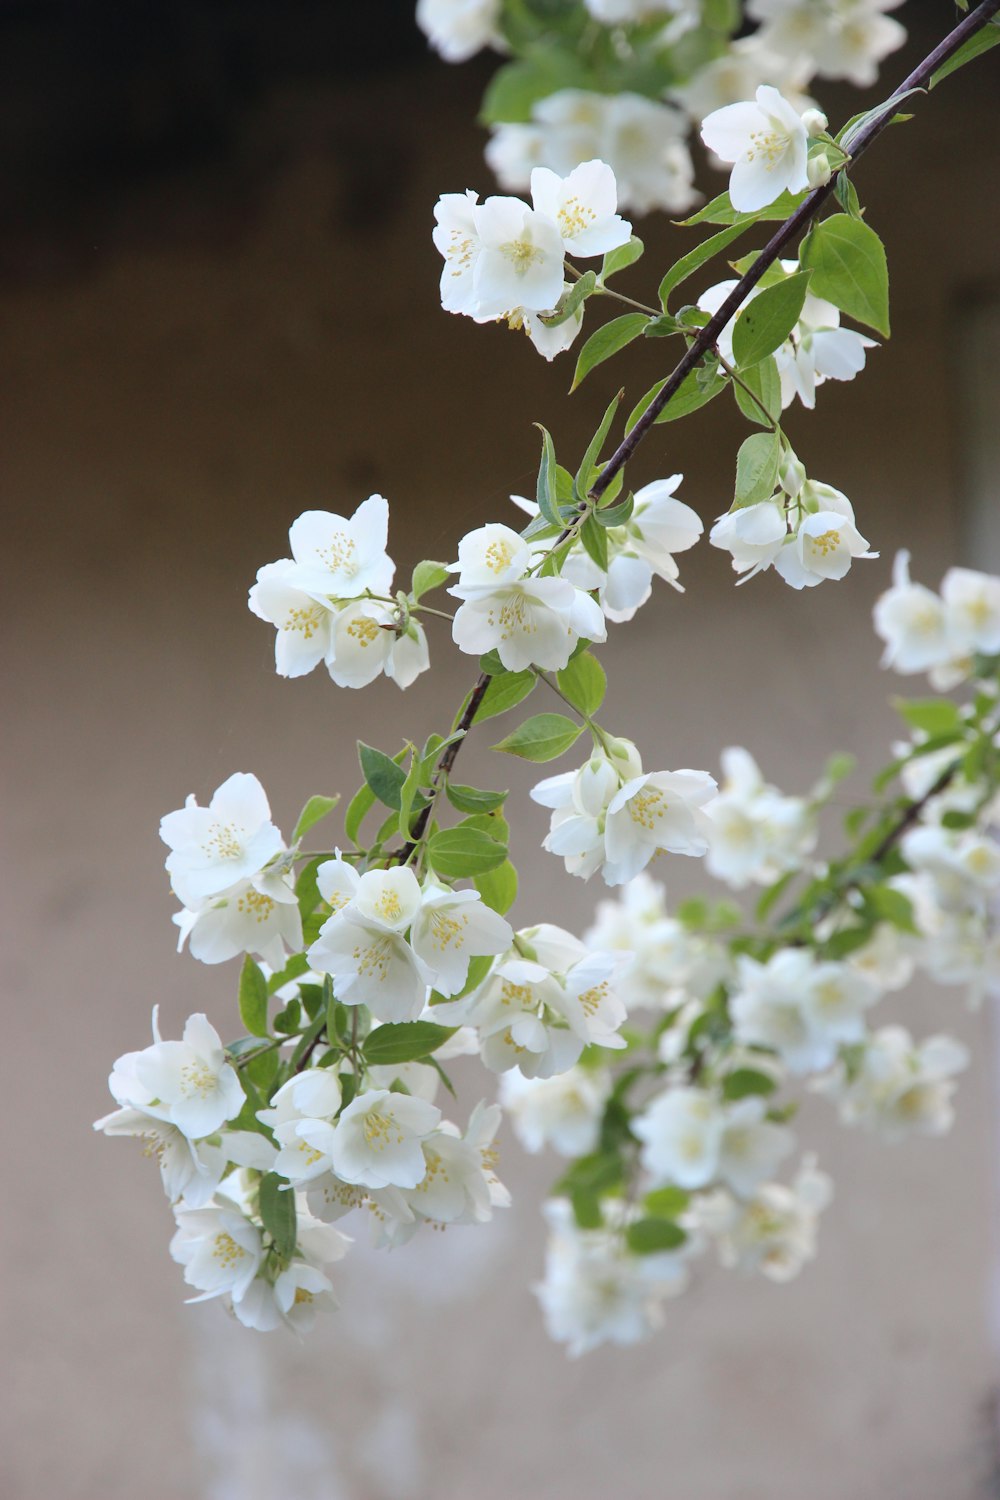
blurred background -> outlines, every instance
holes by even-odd
[[[273,633],[244,606],[257,567],[287,553],[287,526],[305,507],[350,511],[374,490],[391,501],[390,549],[403,579],[421,556],[452,559],[459,534],[489,519],[511,520],[507,496],[533,483],[539,419],[568,453],[581,449],[619,383],[635,398],[666,368],[655,344],[603,368],[567,401],[572,355],[546,366],[522,337],[440,312],[430,212],[441,191],[492,190],[474,117],[491,61],[450,68],[428,53],[406,0],[37,4],[0,11],[0,446],[9,559],[5,588],[5,1170],[2,1285],[9,1378],[0,1415],[0,1495],[10,1500],[453,1500],[646,1500],[966,1500],[998,1494],[993,1323],[994,1075],[990,1017],[966,1013],[959,991],[892,996],[883,1012],[922,1033],[949,1028],[974,1049],[951,1136],[889,1148],[835,1126],[827,1107],[809,1106],[802,1128],[838,1184],[816,1262],[787,1288],[706,1271],[651,1344],[569,1360],[546,1340],[529,1286],[542,1270],[541,1198],[560,1163],[526,1157],[505,1137],[501,1165],[516,1205],[483,1230],[430,1235],[387,1257],[359,1242],[335,1275],[343,1307],[306,1343],[244,1331],[215,1307],[186,1308],[158,1174],[135,1146],[92,1135],[113,1058],[145,1044],[154,1001],[169,1036],[201,1008],[226,1032],[235,1014],[236,965],[208,968],[177,954],[158,818],[241,769],[260,776],[286,834],[308,793],[354,790],[356,737],[387,747],[444,726],[472,677],[443,630],[430,639],[436,671],[404,698],[384,679],[360,694],[273,674]],[[785,791],[805,790],[833,747],[858,754],[857,796],[896,732],[869,615],[900,544],[913,549],[915,576],[934,585],[951,562],[1000,567],[996,517],[1000,349],[997,67],[993,55],[948,83],[865,159],[857,184],[890,254],[894,337],[855,384],[823,388],[819,415],[789,412],[789,435],[814,474],[848,492],[880,561],[858,564],[844,583],[793,594],[772,572],[735,593],[726,555],[703,546],[681,559],[684,596],[665,589],[607,645],[609,725],[637,740],[651,765],[715,767],[722,745],[744,743]],[[483,743],[464,751],[468,781],[515,785],[509,809],[525,863],[517,918],[585,927],[603,890],[568,879],[538,847],[546,819],[526,798],[533,773],[490,763]],[[709,520],[728,507],[740,421],[719,404],[648,441],[629,473],[634,485],[683,470],[682,496]],[[912,40],[883,67],[884,93],[952,22],[949,6],[912,0],[900,11]],[[690,241],[661,216],[636,223],[648,246],[630,284],[647,292]],[[818,94],[834,122],[882,96],[827,87]],[[700,872],[679,859],[665,866],[671,898],[691,893]],[[484,1087],[482,1071],[464,1070],[462,1118]]]

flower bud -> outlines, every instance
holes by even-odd
[[[828,125],[827,116],[820,110],[813,107],[803,112],[801,119],[808,136],[816,137],[827,131]]]
[[[823,186],[830,181],[832,170],[828,156],[823,151],[810,158],[807,164],[807,176],[810,187],[815,188]]]
[[[638,750],[634,743],[624,738],[608,737],[606,744],[607,754],[621,777],[626,781],[642,774],[642,765]]]
[[[792,451],[788,449],[779,471],[779,480],[782,488],[789,497],[793,499],[798,495],[806,479],[806,470],[802,463]]]

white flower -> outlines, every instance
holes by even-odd
[[[575,1157],[585,1155],[596,1149],[602,1114],[611,1089],[611,1076],[605,1069],[575,1067],[549,1079],[527,1079],[518,1071],[507,1071],[500,1076],[500,1099],[521,1145],[529,1152],[536,1153],[548,1145],[564,1156]]]
[[[906,41],[906,31],[900,24],[881,13],[895,7],[901,0],[750,0],[746,13],[764,24],[759,34],[763,44],[789,57],[808,58],[813,71],[826,78],[845,78],[859,87],[867,87],[876,81],[879,61]]]
[[[893,1143],[915,1133],[934,1136],[948,1132],[953,1121],[952,1096],[956,1086],[953,1076],[965,1069],[970,1059],[966,1048],[947,1036],[933,1036],[916,1045],[905,1028],[890,1025],[872,1034],[849,1063],[841,1062],[832,1078],[821,1080],[823,1090],[839,1100],[841,1117],[845,1123],[859,1124],[878,1133],[884,1139]]]
[[[195,1209],[178,1206],[174,1210],[178,1228],[170,1243],[170,1253],[173,1259],[185,1267],[183,1280],[203,1294],[190,1300],[200,1301],[226,1294],[236,1304],[251,1284],[264,1255],[260,1232],[252,1222],[234,1206],[222,1200],[203,1208]]]
[[[499,1106],[487,1106],[481,1102],[473,1111],[465,1137],[447,1120],[421,1143],[427,1171],[417,1186],[404,1192],[405,1201],[419,1219],[440,1224],[467,1224],[488,1222],[495,1204],[509,1205],[509,1196],[492,1172],[495,1157],[492,1142],[500,1123]]]
[[[422,890],[420,907],[412,921],[410,940],[414,952],[432,974],[434,988],[442,995],[456,995],[465,985],[472,956],[498,955],[510,947],[514,933],[505,919],[485,905],[477,891],[449,889],[430,880]]]
[[[320,865],[322,876],[321,892],[329,891],[337,903],[333,914],[324,924],[315,943],[309,948],[309,961],[318,971],[331,974],[340,1000],[347,1005],[366,1004],[378,1020],[392,1022],[415,1019],[421,1012],[432,975],[403,936],[420,909],[422,892],[412,871],[405,867],[368,871],[358,878],[342,860]]]
[[[331,1154],[335,1173],[344,1182],[378,1189],[388,1186],[415,1188],[427,1171],[421,1143],[439,1126],[441,1111],[425,1101],[385,1090],[368,1090],[353,1100],[342,1112],[332,1133]],[[315,1139],[317,1132],[312,1129],[309,1133]]]
[[[729,961],[726,949],[711,940],[692,934],[684,925],[667,914],[664,887],[642,873],[623,886],[616,900],[599,903],[596,920],[583,937],[588,947],[621,952],[625,960],[616,980],[617,989],[630,1013],[635,1007],[671,1008],[687,997],[706,998],[719,982],[728,977]]]
[[[771,203],[784,191],[799,193],[808,187],[807,165],[808,137],[800,115],[775,87],[761,85],[756,91],[756,103],[740,102],[712,112],[702,123],[701,139],[723,162],[734,163],[729,187],[730,199],[738,212],[753,212]]]
[[[640,775],[626,782],[609,803],[605,827],[606,856],[615,871],[617,883],[633,878],[660,851],[699,856],[708,850],[711,828],[705,809],[717,792],[716,782],[706,772],[685,769]]]
[[[266,1333],[284,1325],[301,1334],[312,1330],[318,1311],[334,1310],[337,1306],[331,1283],[326,1275],[307,1261],[295,1259],[271,1282],[258,1274],[232,1309],[238,1321],[246,1327]]]
[[[286,876],[277,881],[269,881],[266,894],[250,881],[241,881],[221,895],[210,898],[194,909],[185,908],[171,919],[179,926],[178,952],[187,943],[193,957],[207,964],[224,962],[242,953],[256,954],[275,970],[282,968],[286,960],[286,952],[301,952],[303,938],[300,912],[290,878]]]
[[[340,1080],[331,1069],[312,1068],[289,1079],[274,1095],[270,1106],[257,1111],[257,1117],[272,1129],[279,1146],[273,1170],[295,1184],[308,1182],[333,1169],[330,1154],[309,1143],[301,1128],[320,1122],[331,1126],[340,1108],[342,1095]]]
[[[784,797],[776,788],[765,783],[754,758],[742,747],[728,747],[721,753],[724,779],[719,795],[707,808],[713,829],[706,864],[711,874],[740,890],[751,881],[769,883],[785,870],[798,868],[816,842],[815,820],[802,798]]]
[[[367,593],[386,594],[391,587],[395,566],[385,552],[388,524],[388,502],[378,493],[362,502],[350,518],[324,511],[308,511],[299,516],[290,527],[289,539],[296,569],[286,575],[287,581],[320,601],[354,599]]]
[[[109,1089],[119,1106],[139,1110],[154,1119],[172,1124],[192,1141],[213,1135],[223,1124],[240,1113],[245,1097],[236,1072],[228,1063],[219,1035],[203,1013],[187,1018],[182,1041],[163,1041],[159,1035],[157,1013],[154,1009],[153,1022],[154,1044],[141,1051],[125,1054],[117,1060],[109,1078]]]
[[[417,0],[416,20],[434,47],[445,60],[454,63],[463,62],[483,48],[502,44],[499,27],[501,5],[500,0]]]
[[[613,170],[607,163],[596,159],[583,162],[564,178],[546,167],[537,167],[531,172],[530,186],[534,210],[557,223],[565,252],[581,257],[601,255],[629,242],[632,226],[617,214],[617,187]]]
[[[815,1257],[818,1216],[832,1199],[832,1182],[807,1159],[790,1187],[777,1183],[765,1183],[747,1203],[739,1202],[723,1190],[697,1199],[693,1206],[698,1227],[716,1239],[721,1265],[748,1273],[758,1272],[780,1283],[796,1277],[805,1262]]]
[[[441,274],[440,291],[443,309],[450,312],[472,316],[479,310],[473,288],[473,275],[482,245],[475,223],[474,212],[479,196],[469,189],[463,194],[442,194],[434,208],[435,225],[433,242],[445,261]]]
[[[559,981],[544,964],[515,958],[499,964],[469,1001],[465,1018],[479,1033],[482,1061],[489,1070],[500,1073],[517,1066],[526,1077],[548,1078],[575,1065],[583,1049],[584,1039],[570,1028],[563,1013],[565,995]]]
[[[555,307],[562,292],[564,248],[559,229],[551,219],[530,209],[521,200],[510,197],[491,197],[474,209],[474,219],[481,245],[473,273],[473,288],[478,315],[498,317],[520,306],[530,311],[544,311]]]
[[[797,396],[808,410],[815,407],[815,389],[829,379],[849,381],[864,369],[867,349],[879,347],[876,341],[853,330],[840,327],[840,311],[831,303],[807,291],[801,315],[788,339],[775,353],[781,385],[782,408],[787,408]],[[798,263],[782,261],[783,268],[791,273],[798,270]]]
[[[893,567],[893,586],[879,597],[874,607],[873,615],[875,631],[886,644],[881,665],[904,674],[921,672],[949,661],[954,654],[945,608],[939,596],[925,586],[911,582],[909,572],[909,551],[902,550],[896,554]]]
[[[853,558],[877,558],[878,554],[868,550],[868,543],[855,528],[853,508],[845,495],[828,485],[807,480],[803,487],[803,495],[812,499],[821,508],[804,515],[794,537],[780,551],[774,559],[775,569],[792,588],[814,587],[825,579],[840,579],[847,575]]]
[[[765,1119],[765,1105],[760,1098],[749,1098],[725,1106],[701,1088],[670,1088],[656,1097],[633,1122],[633,1131],[643,1143],[641,1162],[656,1183],[672,1183],[686,1189],[703,1188],[719,1180],[741,1196],[750,1196],[794,1148],[792,1132]]]
[[[681,102],[695,124],[699,125],[710,112],[747,99],[762,82],[775,85],[796,110],[805,111],[812,102],[803,92],[813,71],[802,56],[790,61],[761,43],[759,32],[731,41],[723,55],[709,62],[682,85],[671,88],[671,96]]]
[[[187,799],[184,808],[166,815],[160,822],[160,837],[172,850],[165,863],[175,892],[184,904],[193,908],[205,899],[222,893],[243,880],[252,879],[285,847],[280,832],[271,821],[267,797],[256,775],[235,773],[216,789],[208,809],[199,806],[193,793]]]
[[[298,677],[311,671],[331,654],[335,612],[295,585],[299,566],[290,559],[284,559],[259,568],[256,581],[249,591],[248,606],[255,615],[276,626],[275,659],[277,673],[287,677]]]
[[[411,685],[418,675],[429,668],[428,646],[423,626],[412,617],[403,630],[398,624],[396,607],[381,602],[365,600],[349,604],[338,613],[333,627],[331,647],[327,659],[328,670],[333,681],[339,686],[358,688],[369,685],[382,672],[402,689]]]
[[[587,879],[604,864],[606,856],[604,834],[608,806],[623,782],[619,770],[604,753],[596,751],[578,771],[543,779],[529,792],[532,800],[554,810],[549,833],[543,841],[543,848],[563,858],[568,873]]]
[[[942,581],[941,592],[949,632],[955,647],[955,655],[960,657],[976,653],[991,655],[1000,652],[1000,579],[971,569],[952,567],[946,573]]]
[[[709,535],[710,544],[731,553],[733,570],[746,575],[738,581],[744,582],[771,565],[782,550],[788,531],[787,520],[782,506],[772,501],[766,501],[740,508],[718,518]]]
[[[508,326],[512,329],[522,328],[537,351],[550,363],[558,354],[569,349],[583,327],[584,311],[582,305],[569,317],[554,326],[546,323],[542,315],[519,307],[507,315]]]
[[[599,151],[594,153],[610,164],[616,176],[619,206],[644,214],[658,208],[674,214],[685,212],[698,200],[693,184],[694,170],[686,139],[686,123],[681,111],[637,93],[625,91],[604,97]],[[536,107],[538,118],[543,117],[543,105],[551,120],[551,107],[557,94]]]
[[[864,1013],[877,1000],[878,992],[865,976],[844,963],[818,963],[806,949],[780,949],[764,965],[742,955],[738,960],[738,981],[729,1003],[736,1038],[749,1045],[770,1048],[777,1052],[791,1072],[799,1075],[824,1069],[834,1061],[840,1043],[860,1041],[864,1033]]]
[[[560,670],[566,666],[579,638],[602,643],[608,634],[600,606],[586,593],[561,577],[524,578],[494,586],[456,586],[448,591],[463,600],[453,622],[453,639],[461,650],[477,656],[496,649],[504,666],[510,671],[521,671],[533,664],[545,669]]]
[[[576,1356],[606,1342],[629,1345],[648,1337],[662,1322],[662,1301],[685,1290],[688,1274],[682,1257],[671,1253],[638,1257],[628,1253],[618,1221],[601,1230],[581,1230],[576,1226],[570,1205],[564,1198],[547,1202],[544,1212],[550,1226],[544,1281],[534,1287],[542,1308],[549,1337],[568,1345],[568,1354]]]

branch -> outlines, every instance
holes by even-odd
[[[1000,0],[982,0],[895,90],[878,113],[862,127],[852,141],[850,161],[834,172],[828,183],[814,190],[780,227],[707,324],[698,332],[665,384],[610,459],[590,490],[590,498],[598,500],[632,455],[681,384],[717,340],[724,327],[738,311],[751,290],[792,241],[800,235],[834,191],[839,175],[854,164],[892,120],[894,102],[916,89],[925,89],[934,73],[976,32],[988,23],[1000,9]]]

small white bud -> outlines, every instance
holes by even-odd
[[[807,166],[807,174],[809,186],[815,188],[826,185],[830,181],[832,170],[827,154],[822,152],[809,159]]]
[[[806,470],[802,463],[790,449],[781,465],[779,473],[779,479],[782,488],[789,497],[793,499],[798,495],[806,479]]]
[[[810,137],[817,137],[828,130],[828,120],[826,115],[819,109],[812,108],[804,111],[801,117],[803,126]]]

